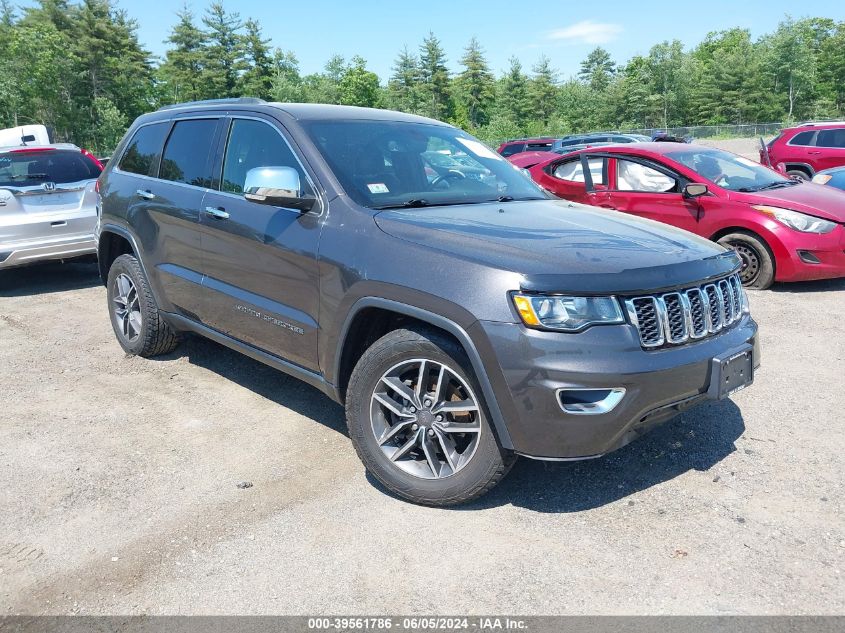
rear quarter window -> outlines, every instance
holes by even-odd
[[[152,176],[163,146],[165,137],[170,123],[162,122],[141,127],[136,131],[119,161],[118,167],[121,171],[148,176]]]
[[[525,144],[520,144],[518,143],[505,146],[502,150],[501,155],[506,157],[522,152],[525,147]]]
[[[807,131],[801,132],[794,136],[788,143],[789,145],[798,146],[813,146],[813,138],[816,133],[813,129],[812,131]]]

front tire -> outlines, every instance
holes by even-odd
[[[456,342],[446,336],[424,328],[394,330],[374,343],[363,355],[354,369],[347,389],[346,414],[351,439],[360,458],[370,473],[392,492],[414,503],[433,506],[448,506],[467,502],[489,492],[507,473],[516,458],[501,448],[488,421],[489,417],[476,379],[464,352]]]
[[[179,345],[179,337],[161,317],[150,287],[137,259],[132,254],[125,254],[116,258],[110,267],[107,282],[107,295],[110,319],[118,342],[127,354],[148,357],[169,353]]]
[[[757,236],[746,232],[737,232],[726,235],[719,239],[718,243],[727,248],[735,250],[742,260],[742,267],[739,274],[743,286],[762,290],[770,287],[774,281],[775,269],[773,257],[764,241]]]

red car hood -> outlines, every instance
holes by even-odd
[[[729,196],[733,199],[751,204],[762,204],[795,210],[826,219],[845,224],[845,191],[830,187],[813,183],[803,183],[798,185],[765,191],[750,193],[732,192]]]

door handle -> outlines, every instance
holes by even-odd
[[[151,191],[147,190],[138,189],[137,191],[136,189],[136,194],[140,197],[145,199],[150,200],[154,199],[156,196]]]
[[[209,206],[205,208],[206,214],[216,219],[228,219],[230,214],[222,208],[218,207],[213,207]]]
[[[821,154],[821,151],[808,151],[807,153],[810,155],[817,155]]]

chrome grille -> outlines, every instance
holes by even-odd
[[[743,305],[741,282],[736,274],[714,283],[659,295],[630,298],[624,301],[631,322],[638,330],[642,347],[649,349],[667,345],[679,345],[714,334],[738,321],[742,317]]]

